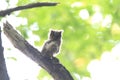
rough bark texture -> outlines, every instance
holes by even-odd
[[[3,50],[1,37],[1,26],[0,28],[0,80],[9,80],[9,78],[7,72],[5,61],[3,53]]]
[[[4,32],[5,34],[16,48],[18,49],[35,62],[48,72],[54,79],[55,80],[73,80],[73,79],[68,70],[60,63],[58,59],[54,57],[55,58],[50,59],[52,58],[45,57],[41,55],[43,54],[40,52],[26,41],[18,32],[14,29],[13,28],[7,21],[5,24],[4,22]]]

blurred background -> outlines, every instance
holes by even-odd
[[[1,18],[1,22],[7,20],[20,32],[22,36],[26,39],[34,46],[40,50],[44,42],[47,38],[48,33],[50,29],[63,30],[64,30],[62,40],[63,38],[63,41],[61,49],[60,54],[56,56],[60,61],[69,71],[74,78],[76,80],[120,80],[120,75],[119,77],[120,71],[120,20],[119,22],[120,16],[120,0],[67,0],[1,0],[0,6],[0,10],[13,7],[27,4],[40,1],[41,2],[57,2],[61,3],[56,6],[50,7],[44,7],[36,8],[25,10],[15,12],[10,15],[5,17],[6,18]],[[39,67],[33,62],[28,59],[17,50],[11,45],[6,45],[11,43],[4,40],[7,40],[3,33],[3,45],[5,48],[5,52],[8,70],[11,77],[11,80],[16,80],[14,75],[12,75],[12,73],[16,75],[17,80],[20,78],[22,73],[22,78],[19,80],[52,80],[52,79],[48,73]],[[31,74],[29,75],[26,78],[26,74]],[[23,56],[25,57],[23,60]],[[21,71],[21,74],[20,73],[19,71]],[[30,77],[33,76],[33,78]],[[22,66],[23,68],[20,67]]]

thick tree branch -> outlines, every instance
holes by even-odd
[[[0,16],[4,17],[5,16],[10,14],[15,11],[26,9],[38,7],[49,6],[55,6],[59,3],[55,3],[45,2],[36,2],[38,3],[33,3],[22,6],[20,6],[13,8],[8,9],[0,11]]]
[[[1,26],[0,29],[0,80],[9,80],[9,75],[8,77],[6,66],[4,57],[3,52],[2,42],[1,37]]]
[[[3,29],[5,34],[16,48],[23,52],[23,54],[24,54],[34,61],[48,72],[54,79],[55,80],[73,80],[72,76],[70,74],[66,68],[61,64],[60,63],[58,59],[54,57],[55,58],[50,59],[52,58],[45,57],[41,55],[43,54],[40,52],[28,43],[16,30],[14,30],[12,26],[7,22],[5,23],[4,24],[4,29]]]

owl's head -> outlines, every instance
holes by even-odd
[[[50,30],[49,39],[52,40],[57,40],[61,39],[62,33],[64,31],[60,30]]]

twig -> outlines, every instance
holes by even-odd
[[[18,32],[14,29],[13,28],[7,21],[5,24],[4,22],[4,27],[3,29],[5,34],[16,48],[18,49],[35,62],[47,71],[54,79],[55,80],[73,80],[73,79],[68,70],[61,64],[57,58],[53,57],[52,59],[50,58],[49,58],[42,56],[42,53],[40,52],[28,43]]]
[[[49,6],[56,6],[58,3],[44,2],[36,2],[38,3],[33,3],[22,6],[20,6],[13,8],[8,9],[0,11],[0,16],[4,17],[5,16],[10,14],[15,11],[27,9],[32,8],[38,7]]]

